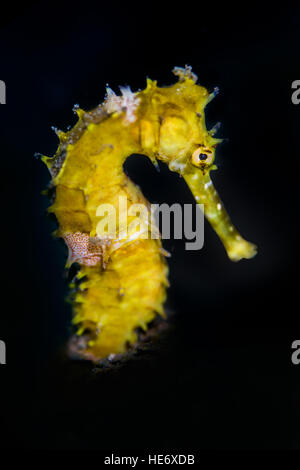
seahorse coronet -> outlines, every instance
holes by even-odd
[[[73,323],[77,330],[77,336],[83,335],[87,339],[80,344],[81,355],[94,361],[116,354],[124,353],[137,339],[136,331],[139,327],[146,330],[149,323],[158,315],[165,316],[164,305],[168,284],[168,269],[165,258],[168,254],[163,248],[159,237],[151,238],[149,234],[153,227],[145,218],[144,231],[134,232],[128,222],[122,225],[121,218],[120,197],[125,198],[129,206],[133,204],[149,205],[141,191],[124,173],[123,164],[128,156],[134,154],[144,154],[157,166],[157,159],[166,163],[171,171],[178,172],[185,180],[198,203],[203,203],[206,216],[223,243],[229,257],[234,261],[253,256],[256,251],[255,246],[244,240],[233,226],[210,179],[210,172],[217,168],[214,163],[216,146],[223,140],[214,137],[218,128],[218,124],[210,130],[206,129],[204,109],[217,93],[217,88],[211,93],[205,88],[197,84],[197,76],[187,64],[184,68],[175,67],[172,72],[179,78],[175,84],[158,88],[157,82],[147,78],[146,89],[134,92],[128,87],[120,87],[120,96],[107,86],[104,101],[91,111],[85,111],[76,104],[73,109],[79,118],[74,126],[65,132],[55,130],[60,141],[54,157],[41,157],[51,173],[51,186],[55,188],[55,200],[47,210],[55,215],[59,225],[54,235],[63,238],[69,251],[66,267],[76,262],[81,269],[72,282]],[[115,235],[103,235],[99,227],[100,214],[98,208],[109,204],[119,212]]]

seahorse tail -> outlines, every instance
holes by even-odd
[[[84,277],[80,285],[80,290],[75,297],[74,307],[75,315],[72,322],[78,327],[77,335],[81,335],[87,333],[90,338],[83,353],[90,358],[99,359],[106,357],[111,354],[116,354],[125,352],[128,346],[134,343],[137,339],[136,329],[140,327],[146,330],[148,323],[152,321],[157,314],[164,316],[163,304],[166,297],[166,293],[168,268],[161,250],[160,240],[146,239],[140,239],[123,246],[113,252],[106,267],[101,271],[98,266],[82,266],[79,276]]]

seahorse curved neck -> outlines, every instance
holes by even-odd
[[[64,149],[64,140],[60,139],[63,149],[59,149],[56,156],[47,163],[51,172],[51,167],[63,150],[65,154],[64,160],[58,173],[53,179],[56,189],[56,197],[55,202],[49,210],[55,212],[59,223],[59,236],[67,232],[73,232],[75,228],[92,236],[96,235],[96,226],[99,219],[96,215],[97,207],[101,204],[109,203],[114,204],[119,196],[123,195],[135,202],[144,198],[142,194],[125,173],[123,166],[125,161],[130,155],[141,152],[141,146],[139,140],[139,126],[126,126],[121,118],[106,117],[99,123],[90,123],[80,137],[73,143],[69,140],[68,145]],[[66,217],[61,212],[66,206],[73,209],[77,216],[77,220]]]

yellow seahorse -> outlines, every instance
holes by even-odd
[[[91,111],[86,112],[78,107],[75,110],[79,118],[74,128],[65,133],[57,131],[60,142],[54,158],[42,156],[52,176],[51,186],[55,188],[55,201],[48,210],[56,215],[59,227],[55,235],[64,239],[69,249],[67,267],[76,261],[81,267],[71,285],[75,293],[73,300],[74,315],[73,322],[78,327],[77,334],[89,338],[83,345],[82,355],[94,361],[111,355],[125,352],[127,347],[136,341],[136,330],[139,326],[146,330],[149,323],[157,314],[164,315],[168,270],[160,239],[149,236],[151,224],[146,225],[146,229],[134,232],[132,228],[125,232],[137,218],[133,213],[125,225],[121,223],[124,209],[119,208],[120,195],[130,204],[148,204],[140,190],[124,173],[123,165],[127,157],[133,154],[146,155],[157,165],[157,159],[168,164],[170,169],[182,175],[198,203],[204,204],[205,215],[223,243],[230,259],[234,261],[255,256],[256,247],[242,238],[232,224],[213,186],[209,171],[216,169],[214,162],[216,145],[222,140],[214,137],[216,129],[206,130],[204,109],[218,91],[210,93],[203,87],[196,84],[197,78],[189,65],[184,68],[176,67],[172,70],[179,79],[173,86],[158,87],[157,82],[147,79],[147,88],[134,94],[128,87],[120,88],[122,96],[117,96],[109,87],[104,102]],[[106,208],[108,203],[118,210],[114,236],[109,228],[105,233],[98,207]]]

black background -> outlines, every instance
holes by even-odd
[[[300,9],[256,7],[249,3],[241,8],[194,2],[94,2],[78,3],[54,2],[31,2],[17,9],[10,4],[0,20],[0,79],[6,82],[8,104],[0,106],[1,192],[1,223],[2,229],[0,338],[7,343],[7,365],[0,366],[1,420],[1,443],[3,447],[34,449],[107,449],[116,452],[126,449],[159,449],[164,453],[177,449],[300,449],[300,367],[291,363],[292,342],[300,338],[298,257],[299,171],[300,146],[299,139],[300,107],[291,103],[291,83],[300,78]],[[62,243],[50,237],[56,223],[46,217],[47,199],[40,194],[50,180],[46,167],[32,155],[36,152],[53,156],[58,142],[51,125],[64,130],[77,121],[71,109],[75,103],[88,110],[103,101],[107,82],[116,92],[119,85],[130,85],[133,91],[144,88],[147,75],[161,86],[173,83],[172,67],[191,64],[201,84],[211,90],[218,85],[221,94],[207,107],[207,124],[209,128],[219,120],[223,123],[218,135],[229,139],[217,149],[218,171],[212,175],[216,187],[234,222],[245,238],[259,245],[255,259],[231,263],[210,225],[205,224],[205,247],[197,252],[184,250],[184,240],[166,241],[165,246],[171,253],[168,307],[175,312],[170,331],[145,357],[130,360],[120,368],[100,370],[88,363],[67,360],[62,351],[70,332],[71,307],[63,301],[68,288],[64,268],[66,250]],[[194,200],[183,180],[162,166],[159,174],[145,157],[131,156],[125,168],[151,202],[188,203]]]

